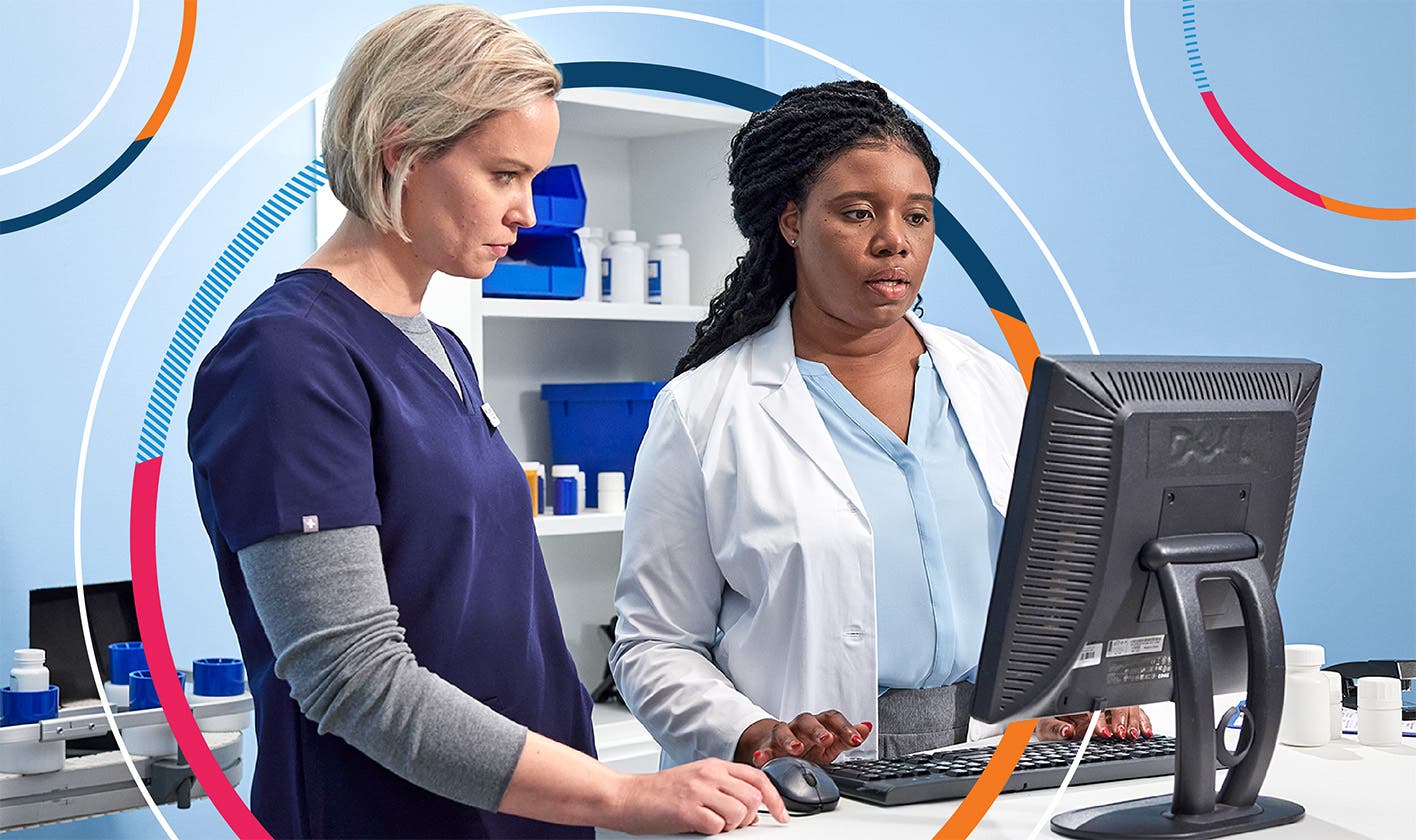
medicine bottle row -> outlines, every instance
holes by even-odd
[[[51,683],[44,649],[16,649],[8,686],[0,687],[0,727],[19,726],[59,717],[59,689]],[[103,689],[115,711],[138,711],[161,706],[141,642],[119,642],[109,646],[109,678]],[[243,664],[239,659],[219,657],[193,660],[193,684],[187,687],[183,672],[176,673],[189,703],[238,697],[247,692]],[[64,740],[34,740],[0,743],[0,773],[30,774],[63,770],[66,753]],[[129,754],[139,756],[165,756],[177,753],[177,744],[167,722],[122,728],[122,737]],[[235,732],[252,725],[249,711],[228,714],[198,716],[198,726],[204,732]]]
[[[586,227],[577,231],[587,270],[585,299],[594,299],[598,288],[598,298],[603,302],[684,305],[689,304],[689,252],[683,248],[682,236],[676,232],[657,236],[652,248],[648,242],[637,240],[637,231],[624,229],[610,231],[607,242],[602,228]],[[591,282],[596,279],[595,266],[599,267],[598,282]]]
[[[538,462],[521,462],[530,492],[533,515],[573,515],[588,512],[585,503],[587,474],[576,464],[558,464],[552,466],[550,481],[546,481],[544,464]],[[623,472],[603,471],[597,475],[599,506],[596,513],[622,513],[625,505],[625,476]]]

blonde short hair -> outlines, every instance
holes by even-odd
[[[419,161],[438,157],[483,121],[500,112],[518,109],[546,96],[555,96],[561,88],[562,76],[542,47],[502,18],[472,6],[437,3],[408,9],[372,29],[353,47],[333,85],[323,126],[322,153],[333,193],[347,209],[379,230],[409,239],[402,221],[402,187],[410,167]],[[398,161],[389,171],[382,162],[385,148],[402,144]]]

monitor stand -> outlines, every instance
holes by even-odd
[[[1296,822],[1305,814],[1301,804],[1258,794],[1276,745],[1284,690],[1283,635],[1272,584],[1261,560],[1262,546],[1247,533],[1172,536],[1153,540],[1142,547],[1139,564],[1157,576],[1170,637],[1177,726],[1176,776],[1173,796],[1160,796],[1076,810],[1052,818],[1053,831],[1066,837],[1113,840],[1121,838],[1215,838]],[[1238,712],[1232,709],[1213,731],[1213,685],[1199,589],[1200,581],[1219,578],[1231,581],[1238,595],[1247,636],[1247,700],[1237,749],[1231,752],[1223,743],[1227,723]],[[1217,795],[1214,786],[1216,760],[1230,771]]]

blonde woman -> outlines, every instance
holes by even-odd
[[[533,218],[529,183],[551,160],[558,131],[559,72],[539,46],[496,16],[464,5],[411,8],[374,29],[353,48],[331,91],[323,151],[332,189],[349,211],[337,232],[298,269],[283,274],[237,318],[196,375],[188,432],[197,494],[256,699],[258,754],[252,789],[252,810],[274,837],[593,837],[593,824],[631,831],[715,833],[755,822],[759,804],[785,820],[780,799],[760,771],[718,760],[642,777],[619,774],[595,761],[589,702],[565,645],[533,524],[525,478],[483,400],[470,356],[452,333],[428,321],[419,306],[433,272],[483,278]]]

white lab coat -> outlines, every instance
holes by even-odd
[[[711,756],[731,760],[742,731],[756,720],[838,709],[852,722],[877,721],[877,640],[872,528],[855,487],[795,363],[789,300],[770,326],[670,382],[655,400],[646,436],[638,453],[628,506],[616,600],[619,622],[609,661],[621,695],[665,751],[665,766]],[[1017,369],[967,336],[905,316],[927,345],[996,509],[1006,512],[1026,393]],[[869,738],[851,757],[875,758],[877,738]]]

